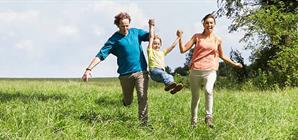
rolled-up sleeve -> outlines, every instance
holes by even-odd
[[[105,59],[112,51],[112,49],[115,43],[113,41],[109,40],[108,40],[100,50],[97,54],[96,57],[98,57],[101,61]]]
[[[149,33],[141,29],[138,29],[138,34],[140,38],[141,41],[149,41]]]

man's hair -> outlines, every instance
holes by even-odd
[[[131,18],[129,14],[125,12],[122,12],[118,14],[113,18],[115,18],[114,23],[114,24],[118,26],[121,20],[125,19],[129,19],[129,22],[131,22]]]

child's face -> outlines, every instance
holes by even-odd
[[[152,48],[156,50],[159,50],[160,48],[160,40],[157,38],[156,37],[153,41],[153,43]]]

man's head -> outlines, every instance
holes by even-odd
[[[128,32],[129,26],[131,21],[131,17],[129,16],[130,15],[124,12],[122,12],[118,14],[115,17],[114,24],[119,28],[119,32],[124,35],[126,35]]]

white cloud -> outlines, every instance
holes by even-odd
[[[71,25],[62,25],[64,26],[59,26],[57,29],[58,33],[62,34],[63,35],[69,36],[78,35],[79,31],[78,27]]]
[[[17,42],[15,46],[16,46],[16,48],[28,51],[32,51],[34,49],[33,45],[33,41],[31,40],[22,40],[18,42]]]
[[[95,35],[98,36],[99,36],[103,35],[104,31],[104,29],[100,27],[96,26],[94,26],[93,29]]]
[[[39,18],[39,14],[40,15],[38,11],[35,11],[32,10],[23,12],[10,11],[0,12],[0,22],[9,24],[14,23],[31,23],[35,21]]]
[[[96,3],[94,7],[94,11],[97,12],[102,15],[103,14],[107,16],[112,18],[117,14],[121,12],[128,12],[132,19],[132,24],[137,27],[143,27],[147,25],[147,19],[144,15],[143,11],[139,6],[139,5],[133,2],[129,2],[123,3],[108,1],[101,1]]]

